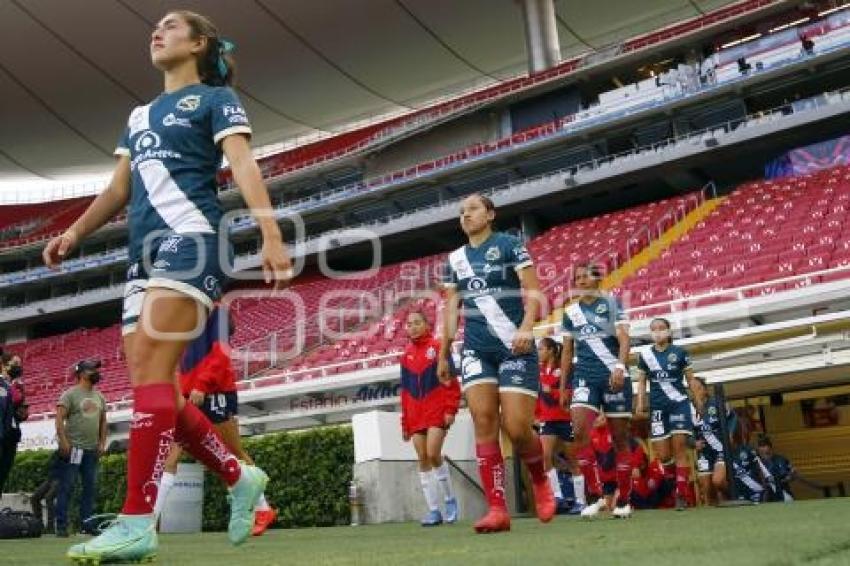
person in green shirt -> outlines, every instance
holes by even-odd
[[[80,508],[82,531],[91,533],[94,527],[87,522],[93,512],[98,457],[105,451],[106,435],[106,401],[102,394],[94,388],[100,379],[101,360],[83,360],[75,365],[76,384],[63,392],[57,404],[56,417],[56,428],[61,464],[60,481],[56,506],[56,536],[68,536],[67,510],[69,500],[76,482],[77,474],[81,476],[82,490]]]

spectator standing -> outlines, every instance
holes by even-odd
[[[28,410],[22,377],[23,371],[20,356],[6,352],[0,356],[0,379],[5,398],[5,403],[0,399],[0,404],[4,404],[5,408],[0,411],[2,426],[0,450],[0,495],[4,490],[6,481],[12,468],[21,436],[20,423],[28,419]]]
[[[56,534],[63,537],[68,536],[68,503],[79,473],[82,481],[82,493],[80,507],[80,515],[83,531],[91,532],[91,527],[86,524],[93,513],[98,456],[105,452],[106,434],[106,400],[95,387],[100,379],[99,369],[101,365],[100,360],[84,360],[75,365],[76,385],[63,392],[57,404],[56,426],[60,457],[62,464],[56,508]]]

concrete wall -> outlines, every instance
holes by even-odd
[[[417,463],[408,461],[391,461],[374,460],[355,464],[354,477],[363,490],[364,504],[362,524],[374,524],[392,522],[419,521],[427,511],[419,480]],[[474,520],[486,513],[486,504],[482,493],[452,467],[451,472],[453,486],[458,498],[461,520]],[[509,458],[506,462],[507,499],[510,507],[514,509],[515,493],[514,486],[513,461]],[[459,467],[475,481],[479,481],[476,461],[456,461]]]

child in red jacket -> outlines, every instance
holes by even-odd
[[[437,483],[441,486],[444,497],[446,522],[453,523],[458,519],[458,507],[456,497],[451,484],[448,463],[442,458],[442,447],[448,429],[454,421],[460,403],[460,385],[455,377],[444,383],[438,379],[437,370],[440,342],[433,336],[429,322],[421,312],[410,312],[406,322],[406,330],[410,341],[401,358],[401,416],[402,434],[405,441],[412,440],[419,460],[420,481],[429,511],[420,523],[424,526],[435,526],[443,523],[443,516],[440,511]]]

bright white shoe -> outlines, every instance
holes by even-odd
[[[629,504],[620,506],[616,506],[612,513],[614,518],[632,518],[632,506]]]
[[[582,510],[580,514],[582,518],[590,519],[595,518],[602,512],[607,509],[606,503],[604,498],[600,497],[596,502],[588,505]]]

